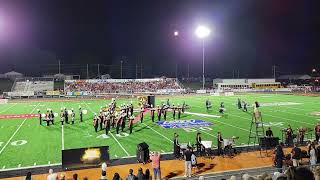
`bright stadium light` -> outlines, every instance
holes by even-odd
[[[174,31],[174,36],[178,36],[179,34],[179,32],[178,31]]]
[[[316,69],[312,69],[312,72],[316,72]]]
[[[197,27],[195,33],[200,39],[201,37],[201,39],[206,37],[209,36],[211,31],[208,27],[200,25],[200,26]]]
[[[207,36],[209,36],[211,31],[208,27],[200,25],[196,28],[195,33],[196,34],[198,38],[202,39],[202,57],[203,65],[202,74],[203,78],[202,83],[202,89],[204,89],[205,83],[205,68],[204,61],[205,57],[204,40]]]

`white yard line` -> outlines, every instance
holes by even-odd
[[[13,138],[21,128],[25,122],[28,118],[25,118],[23,121],[12,135],[7,142],[0,151],[0,156],[1,154]],[[37,106],[35,106],[31,112],[28,114],[32,114],[35,109],[36,109],[39,104],[38,102]]]
[[[110,133],[111,135],[118,144],[127,155],[127,156],[131,156],[130,155],[126,150],[121,144],[114,136],[110,131]]]
[[[113,138],[118,144],[127,155],[127,156],[131,156],[130,155],[127,151],[117,139],[116,139],[114,135],[110,132],[110,133]],[[95,112],[90,108],[92,107],[88,106],[88,104],[84,101],[83,100],[84,103],[93,114]]]
[[[0,114],[5,112],[17,105],[17,103],[14,104],[8,108],[0,112]]]
[[[6,169],[4,168],[1,170],[0,171],[0,172],[3,171],[19,170],[33,168],[47,167],[54,166],[63,165],[60,163],[55,163],[57,164],[52,164],[48,165],[48,164],[43,165],[29,166],[22,167],[18,168],[10,168]],[[2,166],[4,167],[6,166]]]
[[[144,123],[141,124],[143,124],[152,130],[156,133],[163,137],[170,142],[172,143],[174,142],[167,137],[163,135],[157,131],[153,129],[153,128],[148,125]]]
[[[208,117],[220,118],[221,116],[214,115],[208,114],[197,113],[191,112],[185,112],[185,114],[195,115],[199,116]]]

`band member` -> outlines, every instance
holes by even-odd
[[[75,114],[73,109],[72,107],[71,114],[71,120],[72,126],[74,123]]]
[[[220,104],[219,113],[222,113],[223,114],[225,110],[224,107],[224,102],[221,102]]]
[[[181,109],[183,114],[185,111],[185,109],[186,105],[185,100],[182,105],[182,108]]]
[[[180,146],[178,138],[180,136],[176,133],[174,133],[174,142],[173,140],[174,144],[174,154],[175,158],[180,158]]]
[[[317,124],[314,129],[315,131],[315,133],[316,141],[319,142],[320,134],[320,123],[317,123]]]
[[[65,120],[65,121],[68,125],[69,124],[68,119],[68,112],[66,108],[64,108],[64,112],[65,116],[64,114]]]
[[[133,113],[133,104],[131,102],[130,107],[130,114],[132,117]]]
[[[198,132],[196,138],[196,143],[197,151],[200,155],[203,151],[203,147],[202,149],[203,146],[201,142],[202,141],[201,134],[202,133]]]
[[[302,144],[304,143],[304,138],[306,129],[302,127],[301,126],[298,130],[298,134],[299,138],[297,139],[299,139],[299,143]]]
[[[247,104],[244,100],[243,103],[243,111],[247,112]]]
[[[293,131],[290,125],[288,125],[288,127],[286,131],[286,142],[287,146],[292,146],[293,144]]]
[[[50,119],[53,126],[54,124],[54,114],[52,108],[50,111]]]
[[[179,108],[178,106],[178,118],[180,121],[181,115],[182,108]]]
[[[217,136],[217,141],[218,151],[218,155],[224,155],[223,150],[223,144],[224,142],[220,131],[219,133],[218,131]]]
[[[260,105],[256,100],[255,102],[255,107],[258,108],[260,107]]]
[[[273,133],[270,127],[269,127],[267,131],[266,132],[266,137],[273,137]]]
[[[42,115],[40,111],[41,110],[38,110],[38,114],[40,125],[42,125]]]
[[[105,121],[104,118],[103,112],[104,111],[100,110],[99,118],[100,130],[104,129],[103,128],[103,122]]]
[[[164,107],[162,111],[163,112],[164,120],[166,120],[167,114],[167,109]]]
[[[155,109],[154,109],[152,104],[151,103],[150,115],[151,113],[151,119],[153,123],[154,121],[154,119]]]
[[[170,107],[170,103],[168,98],[167,101],[166,105],[169,107]]]
[[[98,130],[98,118],[96,113],[95,112],[93,120],[93,125],[96,133]]]
[[[83,122],[83,113],[81,107],[79,108],[80,122]]]
[[[119,130],[122,123],[123,118],[120,116],[119,116],[115,119],[117,119],[116,124],[116,133],[119,134]]]
[[[61,125],[64,125],[64,121],[65,119],[64,118],[65,114],[63,110],[64,109],[61,109],[60,116],[61,120],[60,118]]]
[[[207,111],[212,107],[211,102],[210,103],[209,99],[207,99],[205,104],[206,106]]]
[[[242,107],[241,101],[239,97],[238,99],[238,109],[241,109]]]
[[[108,135],[109,130],[110,132],[111,120],[110,115],[107,115],[105,119],[105,123],[104,123],[106,135]]]
[[[116,113],[112,110],[111,109],[109,113],[110,115],[112,128],[114,128],[116,123],[115,114]]]
[[[124,117],[122,117],[123,119],[121,123],[121,131],[124,132],[126,119],[126,114],[121,115]]]
[[[158,106],[157,111],[158,121],[162,120],[161,119],[161,116],[162,112],[160,106]]]
[[[50,113],[48,109],[45,115],[45,119],[47,123],[47,126],[51,125],[48,123],[50,123],[50,119],[49,114]]]
[[[142,106],[141,108],[140,113],[140,120],[142,124],[143,122],[144,114],[144,110]]]
[[[129,122],[128,122],[130,133],[131,135],[133,128],[133,124],[134,116],[131,115],[129,118]]]
[[[176,109],[174,105],[172,105],[173,117],[174,121],[175,119],[176,113]]]

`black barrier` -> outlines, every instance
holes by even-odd
[[[109,146],[101,146],[99,147],[90,147],[86,148],[72,149],[62,150],[62,167],[64,170],[73,169],[86,168],[91,167],[95,167],[99,166],[104,162],[108,163],[110,159],[109,154]]]

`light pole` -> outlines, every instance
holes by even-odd
[[[121,77],[122,80],[122,67],[123,61],[121,59],[120,63],[121,61],[121,68],[120,66],[121,73],[120,71]]]
[[[211,31],[208,27],[204,26],[198,26],[196,29],[195,34],[196,34],[198,38],[202,39],[202,61],[203,65],[202,70],[202,89],[204,89],[205,83],[205,67],[204,63],[205,55],[204,40],[208,35],[209,37],[209,35]]]
[[[178,63],[176,58],[175,62],[176,60],[175,74],[177,80],[178,78]],[[178,35],[179,37],[179,32],[178,31],[174,31],[174,36],[177,42]],[[177,44],[177,43],[178,42],[174,43]],[[177,53],[177,52],[178,51],[174,52]]]

